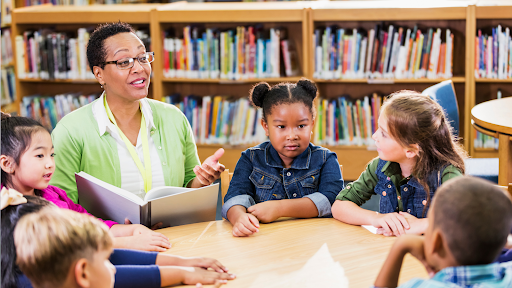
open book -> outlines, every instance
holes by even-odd
[[[215,220],[218,197],[219,184],[215,184],[196,189],[192,188],[174,187],[167,186],[151,189],[143,199],[127,191],[98,179],[84,172],[75,173],[79,202],[89,213],[97,217],[118,222],[122,225],[127,217],[133,224],[142,224],[149,227],[162,221],[164,227],[174,226]]]

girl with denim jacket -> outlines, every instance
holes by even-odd
[[[306,218],[331,216],[331,206],[338,192],[343,189],[343,181],[336,154],[322,147],[314,146],[310,141],[315,121],[314,116],[313,101],[317,94],[317,87],[311,81],[303,79],[294,84],[290,83],[282,83],[271,87],[266,83],[259,83],[252,89],[250,97],[253,104],[263,110],[261,124],[270,140],[243,152],[237,164],[228,190],[222,210],[223,217],[233,223],[233,236],[248,236],[258,232],[259,222],[268,223],[282,217]]]
[[[407,233],[422,234],[428,226],[426,215],[435,192],[441,184],[464,173],[464,160],[466,153],[458,144],[441,106],[429,97],[413,91],[402,90],[391,95],[383,105],[378,121],[378,129],[373,135],[379,156],[368,164],[367,168],[355,182],[349,184],[338,195],[332,207],[333,216],[340,221],[356,225],[372,225],[378,228],[378,233],[388,236],[394,235],[398,236]],[[375,194],[380,195],[380,214],[359,207]]]

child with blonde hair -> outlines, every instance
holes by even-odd
[[[402,235],[406,233],[421,234],[426,230],[428,222],[425,218],[435,192],[441,184],[464,173],[464,158],[467,154],[457,142],[450,125],[441,106],[429,97],[414,91],[403,90],[390,95],[381,108],[377,130],[373,135],[379,156],[370,162],[357,180],[347,185],[338,195],[332,207],[333,216],[340,221],[355,225],[372,225],[378,228],[379,233],[389,236],[394,235]],[[380,196],[380,209],[379,214],[359,207],[376,194]]]

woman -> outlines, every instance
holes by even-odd
[[[131,192],[142,198],[152,187],[171,186],[197,188],[208,185],[219,178],[224,166],[218,162],[223,153],[223,148],[200,164],[191,128],[185,116],[174,106],[146,98],[150,82],[151,64],[154,58],[153,52],[148,52],[129,24],[119,22],[99,26],[90,36],[87,51],[87,58],[91,69],[104,91],[99,99],[69,114],[60,121],[52,134],[55,151],[56,171],[50,184],[65,190],[73,201],[77,202],[78,198],[74,173],[82,171],[106,182]]]

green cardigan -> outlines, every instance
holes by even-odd
[[[95,101],[68,114],[60,121],[52,133],[52,137],[54,148],[56,169],[50,184],[66,191],[68,196],[77,204],[78,197],[75,179],[75,172],[83,171],[101,180],[121,188],[120,165],[116,141],[106,132],[100,136],[97,122],[93,114],[92,108]],[[175,106],[151,99],[147,99],[152,110],[155,128],[151,129],[150,133],[158,152],[162,165],[166,186],[184,187],[196,176],[192,169],[200,163],[192,131],[188,121],[183,113]]]

